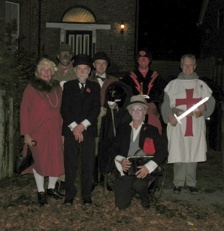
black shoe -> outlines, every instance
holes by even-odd
[[[198,194],[198,189],[194,186],[188,186],[189,191],[190,189],[191,194],[195,194],[194,195]]]
[[[57,199],[62,199],[63,197],[61,194],[54,189],[50,188],[52,189],[47,189],[47,195],[51,197],[54,197],[52,198],[59,200]]]
[[[44,192],[38,192],[38,204],[39,202],[40,206],[43,206],[49,202],[47,202],[46,193]]]
[[[83,205],[91,205],[92,203],[92,202],[91,198],[85,198],[87,199],[83,199]]]
[[[65,182],[63,181],[57,181],[55,186],[55,190],[60,194],[63,196],[65,196]]]
[[[150,204],[148,194],[147,196],[141,197],[140,198],[141,200],[141,204],[144,209],[149,209],[150,208]]]
[[[66,199],[65,198],[64,203],[66,206],[70,206],[73,205],[73,199],[68,199],[70,200]]]
[[[173,190],[174,193],[179,194],[181,193],[182,187],[183,186],[175,186]]]

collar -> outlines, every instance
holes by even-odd
[[[130,124],[131,128],[132,126],[133,138],[133,142],[134,142],[140,132],[141,128],[144,123],[143,121],[140,125],[139,125],[137,129],[133,127],[133,120]]]
[[[133,121],[128,124],[134,129],[136,130],[138,129],[141,128],[144,123],[145,122],[141,122],[141,123],[138,127],[137,129],[135,128],[134,128],[133,123]]]
[[[95,76],[98,76],[102,78],[106,78],[106,73],[105,73],[101,75],[100,75],[96,73],[95,72]]]

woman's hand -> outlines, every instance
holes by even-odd
[[[31,135],[25,135],[24,138],[24,143],[30,146],[35,146],[36,145],[36,141],[33,140],[30,136]]]

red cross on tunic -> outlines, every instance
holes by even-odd
[[[193,95],[194,89],[185,89],[186,93],[186,98],[180,99],[176,99],[176,106],[182,105],[186,105],[187,109],[188,109],[201,100],[203,98],[193,98]],[[193,136],[192,125],[192,116],[187,116],[186,119],[186,125],[185,136]]]

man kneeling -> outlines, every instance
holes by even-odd
[[[133,196],[137,193],[139,194],[142,206],[147,210],[150,206],[148,192],[148,183],[151,177],[150,175],[158,166],[164,162],[168,155],[166,146],[156,127],[144,123],[146,113],[148,108],[145,100],[143,96],[138,95],[131,97],[130,103],[127,108],[132,118],[132,122],[120,126],[114,147],[115,149],[115,164],[119,172],[116,178],[114,187],[115,191],[115,205],[120,209],[126,209],[131,203]],[[133,175],[128,174],[131,169],[131,163],[128,158],[134,155],[136,156],[146,156],[153,155],[147,163],[138,167],[137,172]]]

